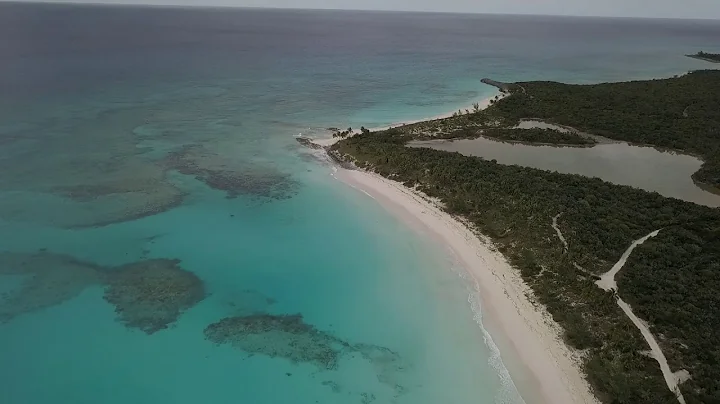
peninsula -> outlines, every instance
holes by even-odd
[[[702,51],[701,51],[696,54],[689,55],[685,55],[688,57],[706,61],[714,63],[720,63],[720,54],[707,53]]]
[[[700,71],[670,79],[574,86],[550,81],[507,84],[510,95],[480,111],[378,131],[357,134],[328,146],[329,155],[360,170],[339,172],[340,177],[381,200],[396,200],[395,207],[421,220],[456,252],[490,306],[498,313],[500,326],[543,389],[546,402],[661,403],[720,403],[720,332],[720,294],[720,210],[596,179],[502,164],[456,153],[406,146],[411,140],[463,137],[481,132],[483,136],[548,143],[568,140],[554,132],[512,133],[522,119],[531,118],[622,141],[677,150],[701,156],[705,163],[693,177],[697,182],[716,189],[720,183],[720,71]],[[562,347],[553,344],[552,329],[541,320],[545,312],[561,327]],[[574,370],[574,359],[582,371]],[[573,373],[585,377],[575,381]],[[515,335],[526,331],[533,336]]]
[[[482,78],[481,82],[488,85],[493,86],[497,88],[502,92],[509,92],[511,88],[509,84],[501,82],[487,78]]]

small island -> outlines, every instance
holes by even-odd
[[[714,63],[720,63],[720,54],[707,53],[703,51],[701,51],[696,54],[688,55],[685,56],[692,58],[706,61]]]

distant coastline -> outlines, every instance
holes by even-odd
[[[687,57],[705,61],[713,63],[720,63],[720,54],[716,54],[708,53],[701,51],[696,54],[690,54],[686,55]]]

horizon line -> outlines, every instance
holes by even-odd
[[[64,0],[55,1],[49,0],[0,0],[0,4],[19,4],[23,5],[32,4],[65,5],[103,6],[114,7],[137,7],[183,9],[235,9],[258,10],[317,11],[326,12],[330,11],[390,13],[431,14],[470,15],[505,16],[532,17],[586,18],[613,19],[671,20],[700,21],[720,21],[720,18],[684,17],[654,17],[632,16],[594,15],[548,14],[516,13],[504,13],[465,11],[410,10],[361,9],[323,8],[273,7],[272,6],[264,7],[233,5],[208,5],[186,4],[152,4],[137,2],[122,3]]]

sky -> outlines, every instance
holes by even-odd
[[[475,13],[531,14],[630,17],[667,18],[687,18],[720,19],[720,0],[68,0],[74,2],[125,4],[139,4],[170,5],[263,7],[329,9],[374,10],[463,12]]]

